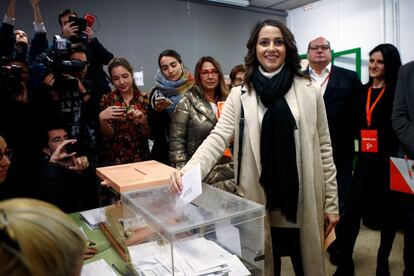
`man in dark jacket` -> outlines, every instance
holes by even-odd
[[[413,161],[414,157],[414,61],[411,61],[400,68],[394,101],[392,117],[392,122],[393,128],[400,141],[400,149],[399,153],[400,157],[406,156]],[[404,227],[404,261],[405,265],[404,276],[414,275],[414,264],[412,260],[414,259],[414,195],[410,194],[402,194],[402,205],[404,209],[404,216],[405,220]],[[408,168],[412,170],[414,168]]]
[[[354,72],[331,64],[331,49],[329,41],[322,37],[313,40],[309,43],[307,56],[309,61],[309,67],[306,72],[311,78],[313,83],[321,87],[321,91],[324,97],[325,104],[328,120],[333,152],[334,161],[337,169],[337,177],[340,214],[342,215],[344,211],[345,201],[352,179],[352,167],[354,155],[354,141],[356,130],[356,120],[354,119],[358,94],[362,91],[362,85],[358,75]]]
[[[96,180],[94,177],[94,171],[90,169],[88,160],[86,156],[78,156],[76,150],[73,153],[71,149],[76,149],[76,139],[69,139],[67,131],[58,124],[51,124],[47,132],[47,139],[43,148],[44,160],[40,167],[36,190],[38,198],[51,203],[59,207],[65,212],[70,213],[98,207],[98,189]]]
[[[107,50],[98,40],[96,37],[93,37],[93,29],[89,26],[86,27],[82,34],[79,30],[79,26],[76,21],[71,21],[71,17],[78,17],[76,12],[70,9],[66,9],[60,13],[58,17],[62,32],[62,37],[69,39],[73,43],[77,43],[81,42],[85,44],[88,56],[89,65],[86,79],[95,80],[97,83],[97,90],[102,94],[110,92],[109,80],[103,68],[103,66],[108,64],[110,60],[114,57],[112,53]]]

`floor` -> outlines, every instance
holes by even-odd
[[[376,266],[376,257],[380,239],[380,235],[379,231],[374,231],[362,226],[361,228],[354,251],[353,257],[355,265],[355,276],[375,276]],[[390,270],[391,276],[399,276],[403,274],[404,267],[402,254],[403,250],[403,234],[398,232],[394,242],[393,247],[389,261]],[[295,275],[292,268],[289,258],[282,258],[282,275],[291,276]],[[337,267],[330,263],[327,256],[326,260],[327,268],[327,276],[331,276],[335,271]]]

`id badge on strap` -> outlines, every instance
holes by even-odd
[[[362,129],[364,130],[361,130],[361,152],[366,152],[377,153],[378,151],[378,139],[377,130],[366,129]]]

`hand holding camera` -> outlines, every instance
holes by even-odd
[[[76,142],[77,140],[73,139],[69,139],[63,141],[56,149],[52,154],[48,162],[54,163],[71,170],[80,171],[85,169],[90,165],[86,156],[75,157],[78,150]]]
[[[75,36],[77,36],[77,34],[79,30],[79,26],[73,21],[70,21],[63,27],[62,32],[62,36],[67,39],[69,39]]]
[[[147,125],[147,119],[144,113],[134,105],[130,105],[125,108],[125,119],[132,118],[136,124]]]
[[[120,106],[109,106],[99,114],[99,118],[102,120],[120,120],[125,118],[125,108]]]
[[[133,116],[135,123],[146,126],[148,125],[147,118],[147,117],[141,110],[137,109],[135,109],[133,113]]]

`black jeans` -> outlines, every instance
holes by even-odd
[[[281,257],[286,256],[290,256],[291,260],[296,276],[304,276],[303,264],[301,255],[299,229],[297,228],[282,228],[272,227],[271,230],[273,252],[274,270],[274,276],[281,276]]]

